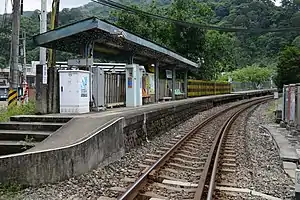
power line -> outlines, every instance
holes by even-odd
[[[155,19],[162,20],[174,23],[183,26],[188,27],[192,27],[210,30],[215,30],[227,32],[238,32],[257,33],[278,32],[296,31],[300,31],[300,27],[296,27],[276,28],[271,28],[267,29],[257,28],[253,29],[243,28],[229,27],[225,27],[209,25],[192,23],[184,21],[178,20],[150,13],[137,9],[109,0],[90,0],[92,1],[99,4],[113,8],[118,10],[122,10],[133,14],[138,14],[144,16],[150,17]]]

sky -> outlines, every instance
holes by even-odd
[[[81,6],[91,1],[88,0],[61,0],[60,3],[60,9],[66,8],[70,8],[77,7]],[[24,0],[24,11],[31,11],[42,8],[41,7],[41,3],[40,0]],[[0,14],[3,14],[5,9],[5,3],[6,1],[8,2],[7,11],[9,14],[12,11],[11,2],[13,0],[0,0]],[[47,0],[48,4],[48,11],[52,10],[51,9],[51,4],[52,0]],[[282,0],[276,0],[276,4],[279,5],[279,2]]]
[[[60,0],[60,9],[78,7],[88,3],[92,1],[86,0]],[[41,5],[41,0],[24,0],[24,11],[33,11],[37,9],[39,9],[40,11]],[[0,0],[0,14],[4,13],[5,7],[5,2],[8,1],[7,12],[10,13],[12,12],[11,2],[12,0]],[[47,0],[48,4],[49,5],[47,7],[49,12],[51,9],[52,0]]]

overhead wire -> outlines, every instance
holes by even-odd
[[[91,1],[114,9],[126,11],[126,12],[134,14],[138,14],[144,16],[150,17],[155,19],[167,21],[175,24],[187,27],[192,27],[210,30],[216,30],[226,32],[237,32],[256,33],[260,33],[277,32],[298,31],[300,31],[300,27],[294,27],[274,28],[270,28],[266,29],[260,28],[250,28],[252,29],[246,28],[226,27],[210,25],[194,23],[178,20],[151,13],[146,12],[138,9],[133,8],[111,0],[91,0]]]

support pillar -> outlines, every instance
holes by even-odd
[[[175,96],[176,82],[176,71],[175,66],[172,70],[172,100],[175,100],[176,97]]]
[[[187,68],[184,72],[184,98],[188,98],[188,71]]]
[[[155,79],[154,77],[155,81],[155,102],[158,102],[159,100],[159,64],[160,63],[156,62],[155,67]]]
[[[36,65],[36,110],[37,114],[47,114],[47,84],[43,84],[43,79],[44,65]]]
[[[105,106],[105,85],[105,75],[103,69],[102,69],[98,66],[92,68],[93,77],[92,82],[92,94],[94,97],[94,102],[97,112],[101,106],[103,109]]]

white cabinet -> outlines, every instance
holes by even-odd
[[[60,113],[88,113],[89,111],[90,89],[89,73],[88,71],[78,70],[59,70],[60,92]]]

